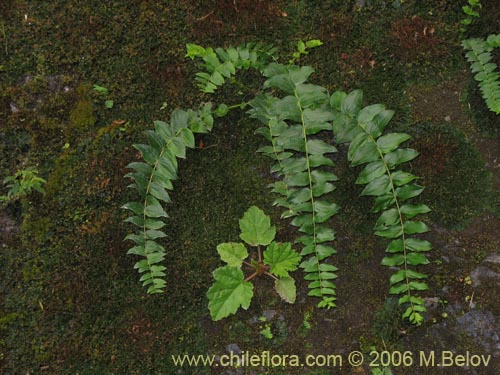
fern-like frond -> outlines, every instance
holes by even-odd
[[[280,90],[284,95],[281,99],[268,93],[261,95],[251,102],[250,115],[267,125],[257,131],[272,143],[258,150],[277,161],[272,170],[282,179],[272,184],[273,191],[281,196],[274,203],[285,208],[282,218],[293,218],[291,224],[297,227],[303,234],[295,240],[303,246],[301,255],[306,258],[300,265],[306,273],[305,279],[309,281],[309,295],[321,298],[319,307],[335,307],[335,286],[332,280],[336,278],[335,272],[337,268],[323,261],[336,252],[330,243],[335,239],[335,231],[325,224],[338,210],[337,204],[324,200],[323,196],[335,189],[332,182],[337,180],[336,176],[324,167],[333,166],[333,161],[325,155],[336,152],[335,147],[314,135],[331,128],[332,113],[327,109],[328,97],[325,88],[306,83],[313,70],[309,67],[288,66],[271,63],[262,73],[268,78],[263,87],[273,90]]]
[[[209,47],[207,48],[194,44],[187,44],[187,52],[186,56],[192,59],[201,58],[204,62],[203,67],[205,71],[196,73],[196,80],[201,91],[207,93],[214,93],[217,88],[225,83],[226,79],[232,78],[238,70],[247,70],[251,68],[262,71],[273,54],[277,49],[260,43],[248,43],[244,45],[235,47],[230,47],[226,49],[220,48],[213,49]]]
[[[171,115],[170,122],[154,121],[154,130],[146,130],[147,143],[133,145],[141,154],[144,161],[130,163],[127,167],[133,171],[125,175],[134,181],[129,186],[139,193],[140,201],[126,203],[123,208],[129,210],[134,214],[125,220],[135,225],[138,229],[135,234],[130,234],[125,238],[132,241],[136,244],[127,253],[137,255],[143,258],[136,263],[134,267],[141,274],[140,281],[148,288],[147,293],[162,293],[166,285],[164,278],[166,268],[161,264],[165,257],[165,249],[159,240],[167,235],[161,230],[165,225],[164,218],[169,217],[161,204],[170,202],[168,191],[173,189],[172,181],[177,178],[178,158],[186,158],[186,148],[194,148],[194,137],[193,133],[210,131],[213,124],[211,105],[205,104],[197,111],[174,110]]]
[[[500,76],[497,70],[497,65],[491,62],[493,49],[500,46],[500,34],[496,35],[490,35],[487,39],[473,38],[462,41],[462,46],[467,51],[466,57],[471,66],[471,70],[474,75],[474,79],[479,83],[480,90],[488,108],[496,114],[500,114]]]
[[[416,271],[415,267],[429,263],[424,253],[432,249],[430,242],[412,236],[430,230],[424,222],[410,220],[416,215],[429,212],[429,208],[423,204],[415,205],[407,202],[412,198],[418,196],[424,189],[415,182],[417,177],[398,168],[403,164],[418,156],[418,152],[409,148],[401,148],[400,145],[410,139],[410,135],[403,133],[389,133],[384,135],[384,129],[395,113],[378,104],[362,107],[362,91],[356,90],[348,95],[342,92],[332,94],[330,104],[337,116],[333,129],[338,142],[349,143],[348,159],[352,167],[365,165],[355,183],[366,185],[360,195],[375,196],[375,205],[371,211],[380,214],[374,228],[375,235],[392,240],[385,251],[389,254],[382,259],[382,264],[391,267],[397,267],[398,271],[391,276],[389,293],[401,296],[398,303],[408,305],[402,317],[407,318],[414,324],[420,324],[423,320],[422,314],[425,310],[424,301],[421,297],[416,296],[415,292],[428,289],[427,284],[421,281],[428,276]]]

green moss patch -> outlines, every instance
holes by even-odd
[[[427,123],[422,123],[416,125],[409,130],[414,136],[411,146],[420,152],[420,156],[412,163],[413,173],[422,178],[421,183],[426,187],[421,198],[432,210],[430,217],[436,224],[455,227],[462,225],[474,216],[478,215],[488,206],[491,195],[491,177],[485,168],[484,161],[479,152],[465,137],[462,133],[451,125]]]

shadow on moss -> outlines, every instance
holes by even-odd
[[[491,177],[478,150],[466,139],[462,132],[450,125],[444,124],[420,123],[408,130],[414,137],[411,146],[419,152],[420,156],[412,163],[413,173],[422,178],[421,182],[425,189],[421,197],[422,201],[429,205],[433,211],[428,215],[437,224],[449,227],[461,227],[470,219],[478,215],[488,206],[492,191]]]

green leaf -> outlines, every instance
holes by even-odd
[[[217,250],[222,260],[232,267],[240,267],[244,259],[248,258],[248,252],[244,245],[240,243],[222,243],[217,246]]]
[[[367,195],[380,196],[385,194],[389,192],[390,190],[390,180],[388,176],[384,174],[384,175],[381,176],[368,183],[361,193],[361,195]]]
[[[366,165],[366,166],[359,175],[359,176],[355,182],[357,184],[366,184],[377,178],[381,176],[386,172],[384,163],[381,161],[375,161]]]
[[[113,108],[114,104],[114,101],[112,100],[108,100],[110,99],[106,100],[105,101],[104,103],[106,108],[109,109]]]
[[[181,158],[185,158],[186,154],[186,146],[182,138],[179,138],[175,137],[177,138],[172,138],[170,144],[169,142],[168,148],[175,156]]]
[[[364,163],[378,161],[380,156],[378,152],[377,146],[368,135],[364,133],[360,133],[352,142],[349,147],[348,154],[348,159],[353,167]]]
[[[415,251],[430,251],[432,248],[432,244],[428,241],[420,239],[410,238],[409,237],[406,241],[406,245],[408,249]]]
[[[151,146],[150,145],[140,144],[134,144],[133,147],[140,151],[144,159],[148,164],[153,165],[155,164],[159,156],[159,152]]]
[[[216,116],[221,117],[223,117],[229,112],[229,108],[226,104],[222,103],[221,103],[217,108],[215,112]]]
[[[374,228],[376,230],[383,230],[393,226],[399,223],[399,213],[397,209],[393,208],[383,212],[378,219]]]
[[[341,110],[341,106],[347,95],[345,92],[340,91],[336,91],[331,95],[330,100],[330,104],[331,108],[335,110],[340,112]]]
[[[354,90],[345,97],[341,104],[341,112],[350,116],[351,117],[355,117],[360,110],[362,105],[363,94],[361,90]]]
[[[396,255],[388,256],[383,258],[381,263],[382,265],[391,267],[398,266],[404,264],[404,259],[405,259],[403,254],[394,254]]]
[[[377,143],[378,146],[384,154],[386,154],[397,149],[400,144],[411,138],[411,136],[407,134],[403,133],[391,133],[378,138]]]
[[[396,190],[396,194],[398,198],[402,201],[412,198],[419,195],[424,189],[424,188],[418,185],[414,184],[409,184],[411,185],[407,185],[400,187],[399,186]]]
[[[240,268],[228,266],[216,269],[213,274],[215,282],[208,291],[207,295],[209,302],[208,306],[210,311],[211,318],[216,321],[235,313],[241,307],[246,310],[250,305],[251,300],[253,296],[253,285],[249,282],[244,280],[244,275]]]
[[[425,204],[421,204],[415,205],[406,204],[401,206],[401,212],[409,219],[410,219],[419,214],[427,213],[431,211],[429,207]]]
[[[307,48],[314,48],[323,45],[323,43],[322,41],[317,39],[313,39],[306,42],[305,44]]]
[[[326,221],[329,219],[338,212],[339,208],[335,203],[332,203],[324,201],[315,201],[314,204],[314,210],[316,214],[315,217],[315,222],[317,223],[321,223]]]
[[[133,212],[137,215],[139,215],[143,214],[144,208],[143,203],[137,202],[129,202],[124,205],[120,208],[129,210]]]
[[[410,234],[423,233],[430,231],[429,230],[428,226],[424,223],[422,222],[408,221],[404,223],[404,231],[406,234]]]
[[[308,154],[313,155],[329,153],[333,153],[337,152],[337,149],[333,146],[321,140],[317,139],[311,139],[307,141],[307,146]]]
[[[106,95],[109,93],[109,90],[105,87],[95,84],[93,86],[93,90],[101,94]]]
[[[359,113],[358,114],[357,119],[359,124],[363,129],[368,130],[367,125],[372,121],[374,117],[380,113],[385,110],[385,106],[381,104],[372,104],[374,105],[369,105],[361,109]],[[371,134],[371,131],[370,134],[376,137],[380,136],[378,135],[380,134]],[[377,133],[379,133],[378,130],[377,128]]]
[[[275,289],[282,299],[286,302],[291,304],[295,303],[296,297],[296,288],[294,279],[288,276],[287,277],[283,277],[275,281]]]
[[[267,248],[264,252],[264,263],[270,266],[270,272],[275,275],[279,277],[283,277],[288,276],[288,272],[296,270],[301,258],[299,254],[292,249],[290,243],[280,243],[272,242]]]
[[[268,245],[273,241],[276,232],[274,226],[271,226],[269,216],[265,215],[263,211],[255,206],[251,206],[245,213],[242,219],[239,220],[240,229],[241,231],[240,238],[251,246],[264,245]]]
[[[427,290],[429,289],[427,284],[422,282],[413,281],[408,284],[410,290],[416,290],[418,291]]]
[[[389,253],[393,253],[402,252],[404,251],[404,244],[402,239],[395,239],[390,242],[385,251]]]
[[[416,179],[417,177],[409,173],[401,171],[395,171],[391,176],[394,185],[399,186],[405,185],[410,182]]]
[[[430,262],[429,261],[426,256],[420,253],[408,253],[407,256],[407,260],[408,264],[415,266],[428,264]]]
[[[384,157],[385,162],[392,168],[396,166],[412,160],[418,156],[418,151],[408,148],[406,149],[398,149],[387,154]]]

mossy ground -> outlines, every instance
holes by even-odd
[[[131,228],[122,221],[127,215],[119,207],[134,194],[126,187],[125,166],[139,157],[131,145],[140,141],[154,119],[166,119],[175,107],[187,108],[212,98],[198,93],[193,78],[197,66],[183,57],[187,42],[210,46],[226,46],[256,39],[279,47],[281,57],[287,59],[298,39],[321,39],[325,44],[300,61],[316,68],[311,80],[331,90],[363,88],[366,103],[380,102],[397,112],[390,126],[414,134],[412,145],[422,156],[408,167],[420,176],[427,189],[421,199],[434,209],[428,220],[434,230],[430,236],[436,248],[426,272],[431,275],[429,295],[440,295],[443,285],[450,288],[449,302],[462,301],[470,292],[462,280],[489,254],[498,251],[500,171],[499,118],[487,111],[469,74],[459,43],[458,21],[462,18],[460,3],[440,0],[395,2],[391,1],[274,1],[256,0],[80,2],[76,1],[38,2],[11,0],[0,3],[0,152],[0,176],[9,175],[23,167],[35,165],[48,181],[45,196],[35,193],[7,212],[16,216],[21,232],[7,232],[0,255],[0,372],[7,374],[204,374],[221,372],[221,368],[173,368],[170,354],[224,353],[229,343],[237,343],[243,350],[303,354],[347,353],[352,350],[369,351],[371,346],[417,350],[403,339],[419,331],[424,337],[432,321],[417,329],[390,320],[397,316],[386,302],[389,271],[379,265],[386,243],[371,234],[374,216],[368,213],[372,202],[352,187],[358,171],[348,168],[342,147],[335,159],[340,180],[332,197],[343,209],[332,221],[338,233],[333,263],[338,267],[338,308],[330,311],[316,309],[314,300],[306,299],[307,285],[298,271],[298,304],[287,305],[277,299],[266,280],[257,280],[257,292],[250,310],[217,323],[209,321],[205,294],[212,280],[211,271],[218,266],[216,244],[238,239],[238,219],[250,205],[258,205],[273,216],[281,241],[294,238],[287,221],[280,221],[266,185],[271,181],[269,162],[254,152],[263,142],[253,133],[257,125],[237,110],[215,124],[214,132],[197,139],[197,146],[181,164],[168,212],[167,294],[149,297],[140,286],[123,238]],[[487,9],[469,33],[480,37],[499,30],[497,1],[482,1]],[[271,309],[278,313],[269,323],[275,338],[266,340],[254,318]],[[232,104],[241,100],[231,89],[221,92],[216,100]],[[441,260],[455,250],[464,262],[459,269]],[[489,293],[478,296],[482,305],[500,315]],[[304,373],[303,369],[264,369],[267,374]],[[96,83],[109,89],[106,99],[91,89]],[[338,370],[311,369],[310,374],[337,374]],[[114,100],[114,107],[105,108],[104,99]],[[404,374],[421,373],[425,371],[415,367]],[[363,366],[351,373],[370,373]],[[465,339],[462,348],[475,347]],[[303,324],[309,314],[310,328]],[[241,77],[253,81],[258,77]]]

